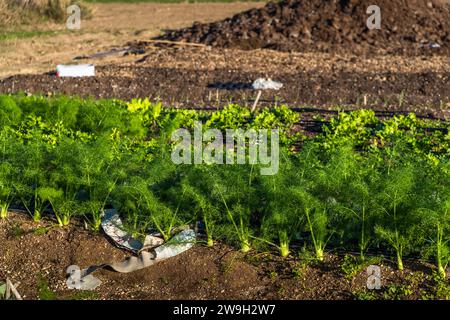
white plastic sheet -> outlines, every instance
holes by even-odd
[[[70,289],[89,290],[93,290],[101,284],[101,281],[93,276],[92,273],[99,269],[107,267],[122,273],[127,273],[148,267],[158,262],[171,258],[192,248],[196,240],[196,234],[194,230],[190,229],[184,229],[175,234],[168,242],[164,243],[163,239],[154,234],[147,235],[143,243],[129,235],[124,229],[121,219],[115,210],[105,210],[105,214],[102,220],[102,227],[104,231],[114,242],[119,247],[133,252],[138,255],[129,257],[123,261],[116,262],[99,265],[94,265],[82,270],[77,266],[70,266],[67,270],[68,275],[67,284]]]
[[[257,78],[253,83],[252,86],[254,90],[267,90],[269,89],[274,90],[278,90],[282,88],[283,84],[279,82],[274,81],[270,79],[261,78]]]
[[[58,65],[56,69],[56,73],[58,77],[88,77],[95,76],[95,66],[91,64],[81,64],[79,65]]]
[[[134,252],[138,252],[145,248],[150,248],[155,247],[164,243],[163,239],[152,234],[147,235],[143,244],[139,239],[135,239],[124,230],[123,224],[116,210],[110,209],[111,210],[106,210],[101,224],[104,231],[116,244],[117,246]]]

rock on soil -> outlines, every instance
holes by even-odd
[[[325,52],[348,51],[355,53],[391,53],[411,55],[417,55],[433,53],[448,55],[450,51],[450,6],[441,0],[300,0],[285,0],[278,3],[269,2],[264,8],[250,10],[218,22],[205,24],[195,23],[192,27],[174,31],[170,31],[157,39],[202,43],[216,47],[237,48],[246,50],[265,48],[286,51],[310,52],[317,51]],[[381,29],[369,30],[366,22],[371,14],[367,14],[367,8],[375,3],[381,10]]]

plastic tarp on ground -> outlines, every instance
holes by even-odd
[[[182,229],[173,236],[170,240],[166,242],[156,234],[148,234],[143,243],[130,235],[124,230],[122,222],[116,210],[106,210],[102,222],[102,227],[104,231],[115,243],[119,247],[133,252],[136,255],[129,257],[123,261],[91,266],[82,270],[76,266],[70,266],[67,270],[69,277],[67,281],[69,288],[85,290],[92,290],[101,284],[101,281],[93,276],[92,273],[99,269],[105,268],[109,268],[122,273],[127,273],[148,267],[160,261],[168,259],[188,250],[194,245],[196,238],[196,234],[194,230],[188,228]]]

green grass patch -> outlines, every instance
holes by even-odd
[[[34,30],[32,31],[16,31],[4,32],[0,32],[0,41],[15,40],[25,39],[29,38],[42,37],[54,36],[66,31],[52,30]]]
[[[98,298],[98,293],[91,291],[78,291],[74,293],[69,295],[59,296],[52,290],[51,290],[47,281],[42,275],[39,275],[37,283],[38,295],[38,300],[94,300]]]
[[[40,276],[39,274],[37,283],[38,291],[38,299],[41,300],[55,300],[57,299],[57,295],[50,288],[47,281],[46,280],[41,274]]]

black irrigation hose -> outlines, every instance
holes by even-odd
[[[331,115],[337,115],[340,113],[347,113],[361,109],[345,109],[337,111],[337,110],[320,109],[304,107],[293,107],[288,109],[301,114],[308,113],[319,113]],[[380,118],[384,118],[388,119],[400,115],[407,115],[412,112],[406,111],[388,111],[374,110],[375,115]],[[175,109],[190,110],[204,112],[212,112],[224,109],[212,106],[206,107],[192,106],[194,107],[173,108]],[[424,120],[429,120],[438,121],[450,124],[450,122],[446,119],[441,118],[433,116],[416,115],[417,118]],[[323,120],[303,120],[304,121],[316,122],[318,123],[329,124],[329,121]],[[417,127],[421,129],[442,130],[449,130],[444,128],[424,127]],[[301,120],[295,124],[301,124],[303,121]],[[365,106],[364,109],[368,109],[373,110]]]
[[[371,249],[364,253],[365,256],[376,257],[380,257],[396,265],[396,261],[389,258],[395,256],[395,253],[389,253],[387,249],[378,250],[374,249]],[[407,254],[402,256],[403,261],[415,262],[419,261],[420,262],[424,262],[429,263],[434,265],[437,261],[430,259],[426,259],[422,258],[419,254]],[[334,253],[339,256],[344,256],[348,254],[355,256],[359,256],[360,252],[357,251],[347,250],[341,247],[342,248],[329,248],[331,249],[324,252],[330,252]]]
[[[330,114],[337,115],[341,112],[348,113],[356,110],[347,110],[339,111],[322,109],[304,108],[289,108],[298,113],[326,113]],[[305,124],[309,124],[313,127],[321,127],[324,125],[329,125],[331,121],[327,120],[299,120],[293,124],[304,126]],[[402,111],[398,112],[382,111],[375,111],[375,116],[388,119],[393,117],[397,115],[406,115],[410,112]],[[193,107],[191,108],[183,108],[183,110],[190,110],[204,112],[213,112],[221,109],[210,107]],[[449,128],[429,127],[423,126],[419,126],[418,129],[422,129],[429,132],[441,131],[445,134],[449,132]],[[434,117],[430,118],[426,116],[417,115],[417,118],[421,119],[437,121],[450,124],[450,122],[445,119]],[[371,128],[375,128],[375,125],[368,125],[367,127]],[[399,129],[407,129],[405,127]]]
[[[297,124],[308,124],[306,123],[314,124],[318,124],[321,126],[330,124],[330,121],[322,120],[299,120],[301,121],[294,123]],[[444,133],[448,133],[449,132],[449,128],[429,127],[419,126],[418,129],[422,129],[426,131],[431,132],[440,131]],[[375,128],[375,125],[369,125],[366,127],[371,128]],[[399,128],[402,129],[406,129],[408,128],[402,127]]]

